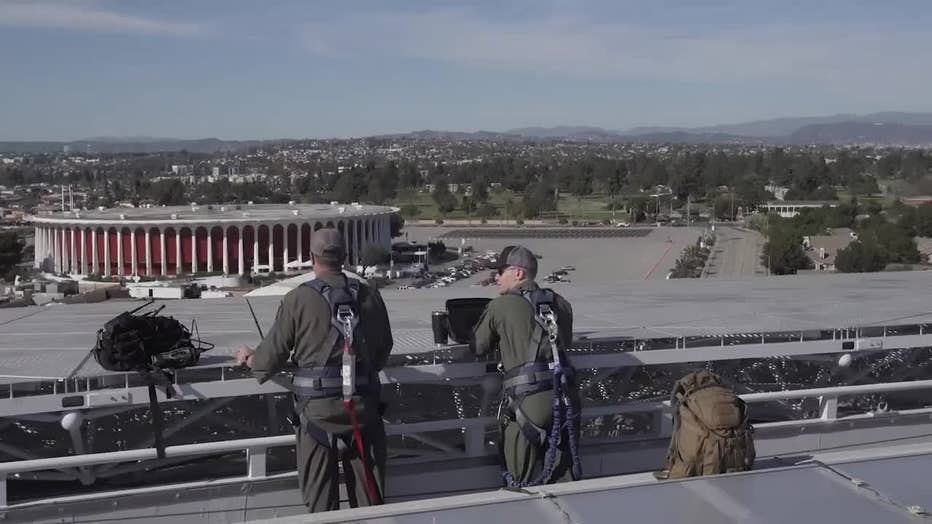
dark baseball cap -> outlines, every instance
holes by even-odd
[[[342,262],[346,256],[343,234],[337,230],[332,228],[324,228],[313,232],[311,239],[310,249],[312,254],[320,259],[335,262]]]
[[[507,267],[514,266],[520,267],[526,270],[532,277],[536,276],[538,268],[538,263],[534,254],[528,249],[522,246],[506,246],[497,257],[499,273],[503,272]]]

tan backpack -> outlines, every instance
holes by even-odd
[[[675,383],[671,395],[671,401],[674,411],[674,428],[663,474],[660,478],[679,478],[751,470],[756,456],[747,406],[731,389],[723,384],[719,376],[711,372],[704,370],[688,374]]]

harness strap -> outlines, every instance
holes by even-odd
[[[312,368],[299,368],[295,373],[292,379],[293,391],[298,399],[311,399],[335,397],[342,396],[343,379],[340,366],[323,366]],[[359,376],[355,377],[356,393],[361,394],[371,391],[370,385],[374,385],[378,382],[377,377],[370,379],[370,375],[361,367]]]
[[[548,364],[541,362],[532,362],[513,369],[506,373],[503,383],[503,389],[506,395],[512,397],[521,397],[538,392],[552,389],[553,379],[553,373]]]
[[[523,435],[528,441],[542,446],[547,442],[548,434],[548,430],[533,423],[518,405],[514,410],[514,419]]]

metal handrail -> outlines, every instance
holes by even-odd
[[[25,472],[98,465],[112,463],[156,459],[157,451],[154,447],[145,449],[89,454],[0,463],[0,478],[13,474]],[[928,389],[932,389],[932,380],[913,381],[768,392],[739,395],[748,403],[815,397],[832,398],[868,393],[882,393]],[[262,451],[266,448],[294,445],[296,436],[288,434],[276,436],[173,446],[164,448],[166,458],[204,455],[246,450]],[[416,433],[485,426],[495,421],[495,417],[480,417],[471,419],[453,419],[407,424],[389,425],[388,434]],[[583,417],[629,412],[648,411],[670,406],[668,402],[646,402],[591,407],[583,410]]]

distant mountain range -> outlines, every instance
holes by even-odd
[[[685,128],[673,127],[637,127],[627,130],[611,130],[590,126],[525,127],[502,132],[490,131],[464,132],[456,131],[425,130],[379,136],[382,138],[407,138],[465,140],[497,140],[501,141],[562,140],[623,143],[627,142],[652,143],[798,145],[813,144],[840,145],[932,146],[932,113],[881,112],[863,115],[845,114],[816,117],[780,118],[711,126]],[[97,137],[71,142],[0,142],[0,153],[51,153],[63,151],[66,147],[72,152],[115,153],[152,153],[184,150],[194,153],[231,152],[286,140],[258,140],[232,141],[213,138],[189,140],[147,137]]]
[[[637,127],[623,131],[606,130],[598,127],[564,126],[549,128],[535,127],[515,129],[505,132],[531,138],[545,139],[562,138],[591,140],[597,137],[617,141],[674,143],[749,143],[798,145],[803,144],[862,144],[920,146],[932,146],[932,113],[881,112],[863,115],[843,114],[818,117],[781,118],[730,124],[689,128],[667,127]]]

